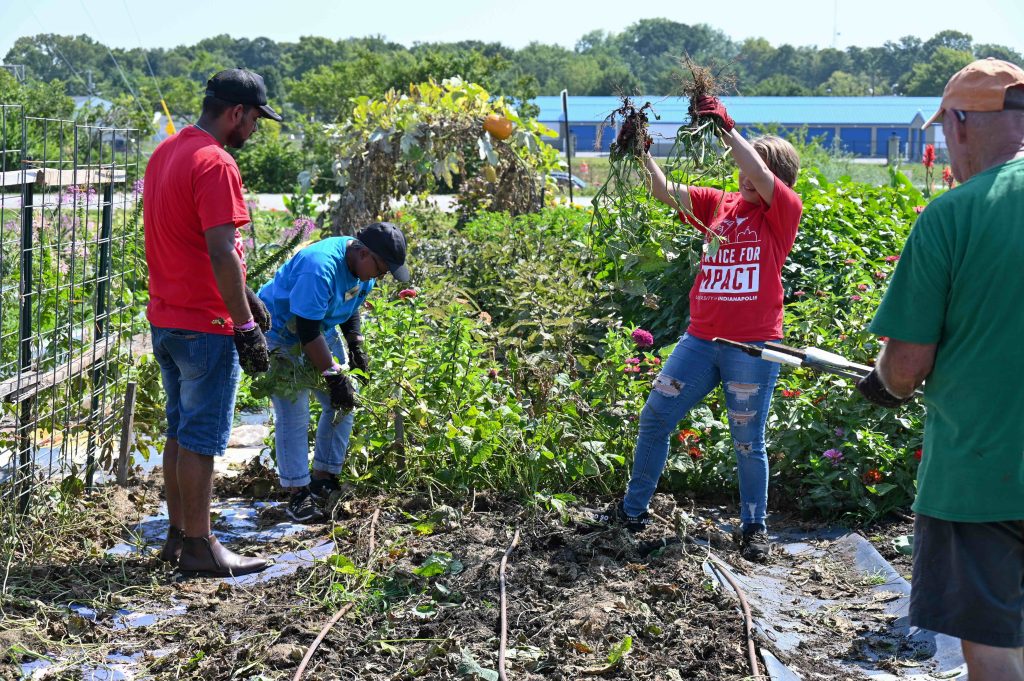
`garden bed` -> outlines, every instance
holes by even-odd
[[[836,559],[830,539],[811,541],[818,554],[777,552],[770,566],[755,566],[740,559],[725,528],[734,520],[723,506],[678,505],[670,495],[657,495],[653,509],[662,518],[685,518],[691,542],[672,544],[677,534],[663,522],[634,537],[621,530],[590,527],[582,509],[569,509],[567,517],[480,492],[457,507],[434,503],[425,497],[359,497],[340,501],[333,523],[275,533],[285,519],[279,505],[265,504],[247,521],[252,532],[240,533],[230,524],[240,513],[221,510],[214,525],[222,536],[234,537],[233,549],[279,556],[307,548],[320,557],[274,579],[182,580],[148,554],[106,552],[121,539],[111,529],[116,517],[135,530],[135,547],[159,536],[163,526],[141,521],[157,509],[156,487],[147,484],[133,490],[105,489],[78,534],[88,538],[77,551],[70,540],[57,561],[12,570],[4,605],[6,658],[0,678],[80,678],[81,672],[122,673],[103,678],[289,679],[320,629],[345,602],[355,606],[330,629],[314,655],[303,678],[413,679],[496,679],[499,611],[498,565],[517,528],[522,536],[508,563],[508,674],[514,679],[747,679],[743,621],[731,590],[721,587],[704,565],[709,551],[716,552],[747,587],[761,575],[783,575],[794,599],[813,598],[847,605],[793,615],[809,633],[797,650],[785,650],[762,633],[759,642],[806,678],[864,678],[849,666],[865,659],[893,621],[871,604],[885,601],[870,591],[880,585]],[[218,491],[254,489],[266,473],[255,465]],[[894,657],[912,671],[922,664],[923,654],[897,642]],[[778,518],[791,537],[818,531],[790,519]],[[882,546],[907,527],[899,524],[882,529],[875,538]],[[368,556],[371,526],[376,550]]]

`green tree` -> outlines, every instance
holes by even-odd
[[[955,50],[947,47],[938,47],[929,61],[915,64],[901,85],[902,90],[909,96],[940,96],[947,82],[952,75],[974,60],[974,56],[971,52]]]
[[[843,71],[835,71],[818,87],[815,93],[820,96],[869,96],[870,84],[866,77],[854,75]]]

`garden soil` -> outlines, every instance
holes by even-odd
[[[0,643],[7,651],[0,678],[253,679],[291,679],[313,640],[341,605],[352,600],[356,605],[326,633],[303,676],[308,679],[496,679],[499,621],[499,563],[518,528],[520,544],[510,553],[507,566],[508,678],[522,680],[559,679],[740,680],[751,676],[746,660],[744,626],[734,593],[720,586],[703,567],[711,550],[741,575],[759,569],[737,556],[732,538],[722,529],[729,519],[726,507],[678,506],[672,498],[658,494],[653,509],[663,521],[635,537],[622,530],[590,526],[579,509],[560,514],[477,493],[460,507],[432,504],[428,498],[359,497],[339,501],[334,520],[267,543],[234,543],[236,550],[276,555],[329,542],[330,567],[324,562],[269,581],[234,584],[229,580],[183,580],[148,554],[101,558],[99,534],[91,555],[65,555],[60,563],[12,571],[14,598],[4,599]],[[859,656],[866,630],[887,628],[889,621],[861,610],[837,611],[805,614],[809,636],[797,652],[776,651],[786,664],[809,679],[864,679],[832,661]],[[803,564],[799,556],[775,555],[774,566],[788,568],[794,587],[840,601],[865,594],[863,580],[829,559]],[[118,490],[100,511],[130,517],[144,506],[156,510],[157,489],[150,484],[126,494]],[[267,473],[253,470],[226,483],[219,493],[258,489]],[[280,505],[265,507],[256,522],[263,528],[285,520]],[[881,547],[908,528],[897,523],[874,536]],[[125,613],[151,613],[127,627]],[[372,529],[375,551],[368,555],[372,515],[380,510]],[[685,529],[689,538],[681,543],[673,524]]]

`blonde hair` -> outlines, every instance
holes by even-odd
[[[772,135],[766,135],[755,139],[751,144],[772,172],[789,187],[793,187],[796,181],[800,166],[800,160],[797,152],[791,143],[780,137]]]

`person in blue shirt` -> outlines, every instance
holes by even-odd
[[[355,387],[344,369],[346,363],[365,372],[370,362],[363,346],[360,311],[377,278],[389,273],[401,282],[409,281],[404,234],[394,224],[383,222],[366,226],[353,237],[331,237],[306,247],[286,262],[257,294],[271,312],[272,326],[266,338],[275,361],[309,362],[323,378],[323,389],[298,389],[285,385],[271,395],[275,416],[275,442],[278,471],[282,487],[293,491],[286,512],[297,522],[314,522],[324,517],[323,504],[338,487],[337,475],[341,472],[354,421]],[[313,393],[324,407],[317,426],[311,476],[308,455],[309,393]],[[339,335],[339,329],[346,339],[347,353]],[[340,419],[334,417],[337,410],[343,412]]]

